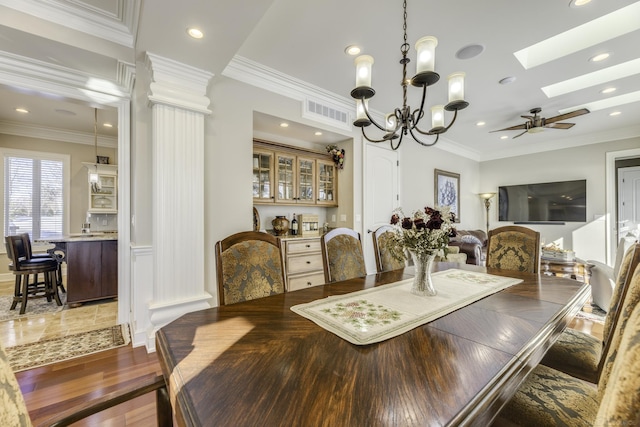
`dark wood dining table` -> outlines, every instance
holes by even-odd
[[[160,329],[156,336],[156,349],[167,382],[177,424],[190,426],[393,426],[488,425],[553,342],[588,299],[589,285],[566,278],[485,268],[476,266],[440,263],[436,269],[460,268],[523,279],[519,283],[396,337],[379,343],[361,346],[352,344],[290,310],[294,305],[394,282],[412,277],[412,268],[373,275],[186,314]]]

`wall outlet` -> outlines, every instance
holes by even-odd
[[[105,226],[107,225],[107,220],[105,219],[102,220],[102,225]]]
[[[347,215],[345,214],[340,214],[340,221],[342,222],[346,222],[347,220]]]
[[[334,222],[336,222],[336,216],[334,213],[331,217],[331,221]]]

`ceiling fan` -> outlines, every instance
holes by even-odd
[[[491,131],[489,132],[496,132],[510,130],[518,130],[523,129],[523,132],[513,137],[513,139],[523,135],[525,133],[534,133],[541,132],[544,128],[561,129],[568,129],[574,126],[576,123],[563,123],[559,121],[589,113],[589,110],[585,108],[576,110],[575,111],[548,118],[537,116],[541,111],[541,107],[537,107],[530,110],[530,114],[534,116],[526,115],[520,116],[528,120],[525,123],[518,125],[502,129]]]

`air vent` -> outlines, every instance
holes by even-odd
[[[327,123],[334,126],[348,130],[352,127],[350,125],[349,114],[347,111],[341,110],[323,103],[313,100],[307,99],[305,106],[306,108],[302,115],[306,118]]]

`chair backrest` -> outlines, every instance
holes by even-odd
[[[608,383],[601,394],[601,384],[597,385],[600,399],[599,409],[596,419],[596,424],[609,426],[620,425],[639,425],[640,419],[640,303],[631,309],[626,327],[622,334],[617,356],[612,366]],[[634,274],[638,278],[634,281],[640,281],[640,267],[637,267]]]
[[[529,228],[518,226],[506,226],[493,229],[489,231],[487,248],[486,263],[487,267],[511,270],[523,271],[533,273],[538,273],[540,268],[540,233]]]
[[[12,235],[8,236],[5,236],[5,243],[6,247],[7,255],[12,264],[14,269],[19,269],[20,262],[30,259],[25,243],[23,235]]]
[[[620,307],[626,295],[634,271],[640,260],[640,245],[636,244],[629,247],[621,260],[618,273],[615,279],[615,284],[611,298],[609,309],[605,318],[605,322],[603,330],[603,342],[606,346],[614,330],[620,314]]]
[[[231,304],[285,292],[285,272],[280,240],[274,236],[263,232],[248,231],[234,234],[216,243],[215,249],[216,255],[217,274],[219,305]]]
[[[392,255],[390,247],[393,243],[391,237],[394,233],[392,225],[383,225],[372,232],[373,244],[375,258],[377,270],[379,272],[395,270],[400,269],[405,267],[405,260],[399,260]]]
[[[631,247],[638,242],[636,238],[632,236],[628,236],[630,237],[625,237],[621,238],[618,245],[616,250],[616,254],[613,267],[613,272],[615,278],[618,275],[622,261],[625,255],[629,249]]]
[[[362,247],[359,233],[349,228],[337,228],[324,234],[321,239],[325,280],[327,283],[350,279],[357,277],[362,277],[366,275],[366,269]]]
[[[632,312],[640,303],[640,266],[638,262],[640,258],[640,245],[636,245],[636,250],[631,258],[625,257],[620,270],[626,268],[625,261],[629,260],[629,270],[635,262],[635,266],[629,273],[630,279],[628,285],[624,287],[619,308],[615,310],[614,328],[608,340],[604,343],[603,352],[599,366],[599,376],[598,391],[600,397],[604,392],[619,350],[621,340]]]

